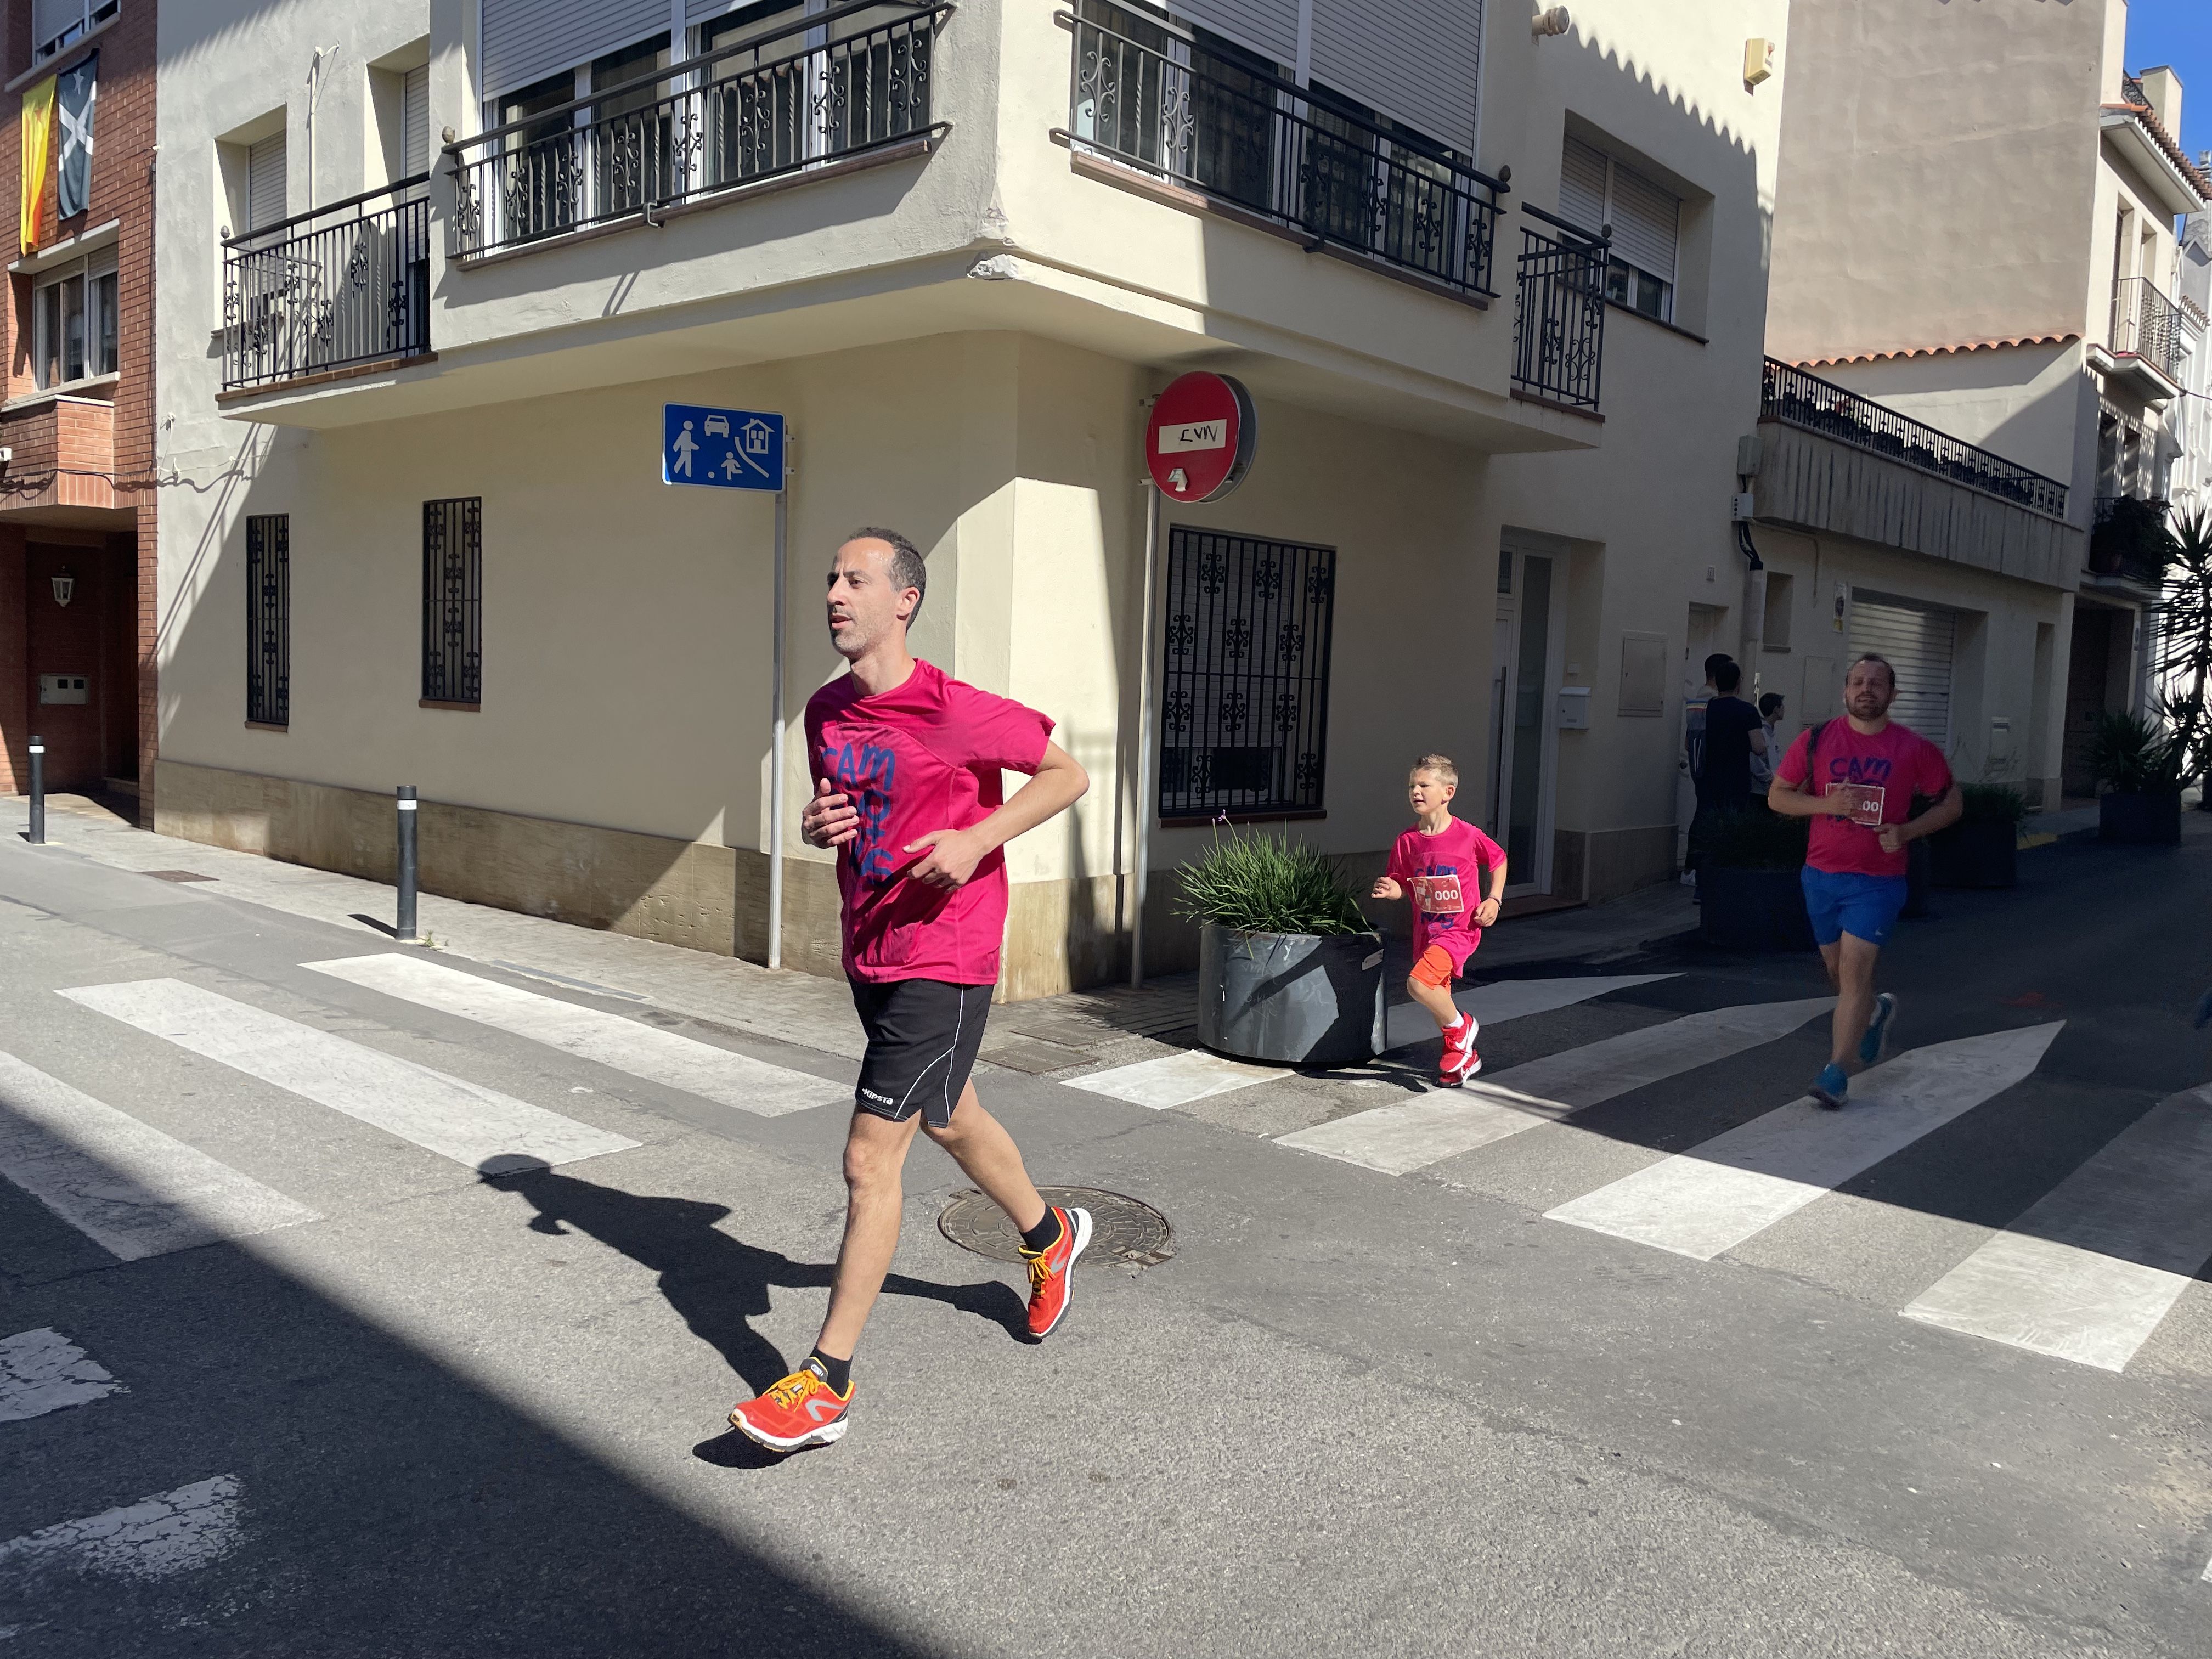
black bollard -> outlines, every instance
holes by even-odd
[[[29,822],[27,841],[32,845],[46,844],[46,809],[44,773],[45,746],[41,737],[33,734],[28,740],[29,775]]]
[[[398,890],[395,936],[402,942],[419,943],[417,927],[417,884],[418,880],[417,807],[416,790],[414,786],[400,786],[398,790]]]

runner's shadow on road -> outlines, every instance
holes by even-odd
[[[495,1158],[479,1168],[488,1185],[523,1196],[535,1209],[527,1224],[532,1231],[560,1237],[572,1227],[659,1273],[659,1290],[694,1334],[716,1349],[751,1391],[758,1394],[793,1369],[779,1349],[752,1328],[752,1319],[769,1311],[771,1289],[828,1288],[834,1265],[793,1261],[781,1253],[746,1244],[716,1225],[732,1212],[727,1206],[675,1197],[637,1195],[544,1168],[500,1173]],[[1000,1280],[949,1285],[894,1273],[884,1280],[885,1293],[933,1300],[997,1324],[1019,1340],[1026,1338],[1025,1307],[1012,1288]]]

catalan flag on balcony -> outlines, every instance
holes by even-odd
[[[36,250],[52,175],[50,167],[58,77],[49,76],[23,91],[21,112],[21,250],[27,254]]]

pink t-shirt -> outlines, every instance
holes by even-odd
[[[995,983],[1009,901],[1003,849],[988,854],[967,884],[951,893],[908,880],[906,872],[927,854],[902,849],[930,831],[971,828],[1003,804],[1001,771],[1036,772],[1054,724],[1037,711],[953,679],[927,661],[919,661],[904,684],[874,696],[862,696],[849,673],[815,692],[804,717],[812,777],[851,797],[862,816],[859,836],[838,849],[837,872],[842,901],[843,961],[849,977],[872,982],[924,978],[969,986]]]
[[[1395,842],[1385,874],[1402,885],[1413,907],[1413,953],[1417,959],[1431,943],[1444,947],[1458,971],[1479,944],[1481,930],[1474,924],[1474,915],[1485,896],[1488,872],[1505,864],[1504,851],[1475,825],[1455,817],[1436,836],[1425,835],[1417,826],[1404,832]]]
[[[1813,761],[1820,776],[1814,781],[1825,793],[1849,791],[1857,799],[1852,817],[1821,816],[1812,818],[1808,865],[1825,872],[1903,878],[1908,870],[1906,852],[1884,853],[1879,842],[1880,826],[1905,822],[1915,794],[1938,799],[1950,790],[1954,780],[1946,759],[1936,744],[1893,720],[1872,736],[1857,732],[1846,719],[1837,718],[1819,729],[1820,740]],[[1808,745],[1815,728],[1808,728],[1795,739],[1776,772],[1776,780],[1788,788],[1806,783]]]

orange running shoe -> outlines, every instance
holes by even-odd
[[[1067,1310],[1071,1299],[1070,1269],[1091,1242],[1093,1221],[1086,1209],[1054,1209],[1061,1222],[1060,1237],[1043,1251],[1033,1253],[1024,1248],[1020,1253],[1028,1265],[1032,1289],[1028,1308],[1028,1328],[1032,1340],[1042,1340],[1055,1328]]]
[[[792,1452],[806,1447],[835,1443],[847,1430],[847,1413],[855,1389],[851,1385],[841,1397],[817,1370],[805,1366],[778,1381],[763,1395],[738,1403],[729,1413],[729,1423],[758,1444],[777,1452]]]

